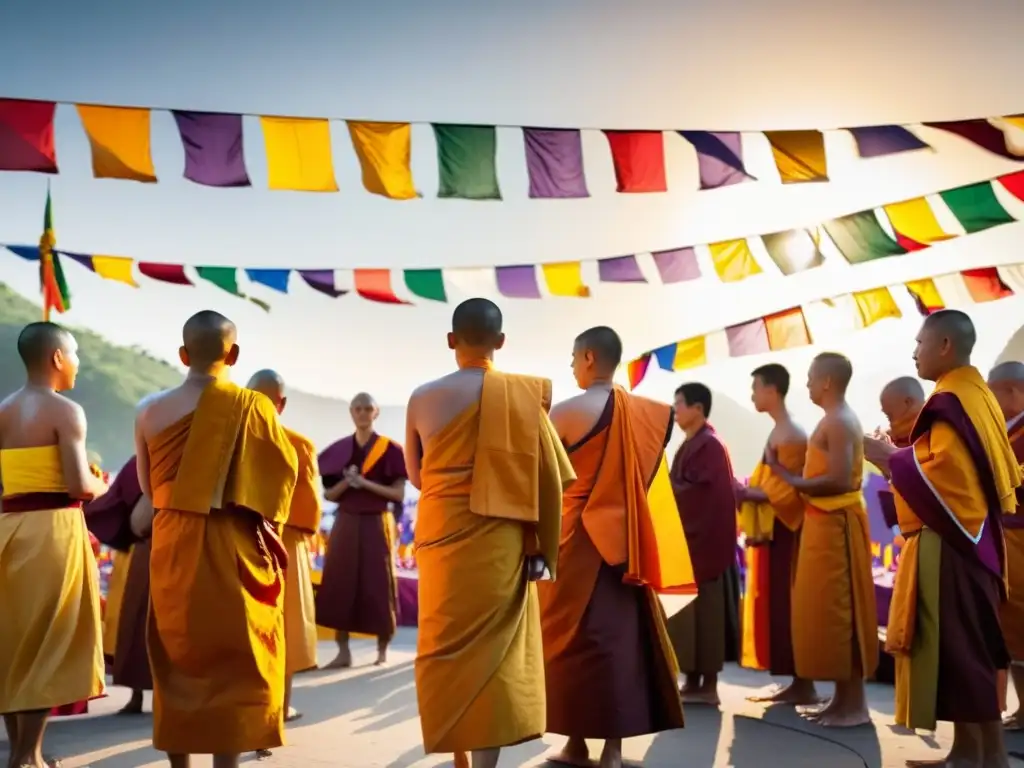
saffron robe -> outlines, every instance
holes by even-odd
[[[96,562],[79,502],[70,499],[64,480],[58,446],[41,447],[0,450],[0,476],[3,482],[3,499],[0,505],[0,595],[0,689],[0,712],[9,713],[51,709],[101,696],[105,687],[99,583]]]
[[[1002,525],[1003,515],[1014,512],[1022,473],[1009,443],[1002,413],[984,380],[974,367],[963,366],[939,378],[912,431],[913,445],[893,453],[889,462],[900,528],[907,541],[900,558],[889,614],[886,648],[896,659],[896,722],[907,727],[934,730],[937,721],[967,722],[995,722],[1001,717],[1004,674],[1010,660],[999,621],[1000,600],[1005,596],[1005,553]]]
[[[536,584],[526,579],[527,555],[542,554],[553,576],[557,577],[562,491],[576,477],[545,410],[551,386],[548,380],[487,370],[480,399],[424,441],[416,535],[419,582],[419,620],[415,680],[425,752],[450,753],[505,746],[540,737],[547,726],[541,626]]]
[[[232,754],[282,746],[285,648],[283,606],[285,551],[272,526],[286,522],[297,477],[297,456],[268,398],[225,381],[213,381],[205,388],[195,411],[171,425],[149,443],[150,475],[154,506],[151,561],[151,609],[148,630],[148,645],[154,680],[154,748],[173,754]]]
[[[285,431],[296,453],[298,461],[298,477],[291,501],[288,519],[282,530],[282,539],[288,554],[284,603],[286,651],[286,671],[290,675],[317,667],[317,632],[308,539],[319,532],[321,507],[317,489],[317,469],[315,448],[307,438],[287,428]]]
[[[105,660],[108,665],[113,663],[121,609],[130,562],[130,553],[113,550],[111,554],[111,571],[108,582],[106,598],[102,605],[103,631],[103,651]]]
[[[386,499],[368,490],[349,488],[339,500],[334,522],[327,544],[321,583],[316,592],[316,624],[334,630],[375,636],[388,640],[395,634],[397,586],[394,570],[393,540],[394,518]],[[323,450],[319,458],[319,470],[326,488],[343,480],[346,467],[356,465],[365,479],[387,486],[407,477],[403,449],[391,440],[373,433],[365,446],[359,446],[352,434]]]
[[[616,386],[592,431],[568,450],[576,480],[564,491],[557,580],[539,583],[546,683],[547,731],[568,736],[599,739],[624,738],[683,727],[684,719],[676,684],[678,670],[668,636],[664,612],[652,586],[628,578],[629,552],[639,546],[635,535],[640,518],[651,518],[647,494],[663,458],[673,424],[672,407],[626,393]],[[675,525],[674,538],[664,532],[658,537],[680,557],[686,548],[681,525]]]
[[[793,657],[791,603],[791,590],[800,530],[804,515],[804,503],[800,494],[774,474],[765,464],[759,462],[750,480],[751,487],[761,489],[768,497],[768,502],[762,505],[770,508],[773,531],[770,545],[746,547],[746,586],[743,600],[741,665],[749,668],[768,671],[777,676],[792,676],[796,674]],[[778,461],[792,474],[802,475],[808,443],[804,441],[781,444],[777,448]],[[741,509],[752,502],[743,502]]]
[[[1017,489],[1018,502],[1015,514],[1004,515],[1002,519],[1006,551],[1007,601],[1002,605],[1000,617],[1004,636],[1013,663],[1024,663],[1024,517],[1021,513],[1021,489]],[[1008,437],[1018,464],[1024,464],[1024,414],[1020,414],[1008,424]]]
[[[873,578],[869,521],[860,487],[863,473],[863,444],[857,440],[854,458],[852,484],[857,490],[842,495],[825,497],[805,497],[805,514],[799,542],[792,596],[792,636],[796,674],[803,679],[840,682],[873,677],[878,662],[877,612]],[[809,442],[803,477],[812,478],[825,474],[829,456],[820,448]]]

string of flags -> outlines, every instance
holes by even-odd
[[[834,334],[867,328],[884,319],[903,317],[892,291],[893,287],[903,287],[912,298],[919,313],[923,316],[955,304],[977,304],[1009,297],[1024,288],[1024,263],[1010,266],[977,268],[910,281],[898,286],[884,286],[843,295],[794,307],[730,326],[718,331],[677,341],[647,352],[626,364],[630,388],[635,388],[644,380],[653,361],[660,370],[672,372],[695,368],[724,359],[741,357],[808,346]]]
[[[828,260],[824,253],[833,249],[852,265],[903,255],[944,241],[1018,221],[999,200],[1003,194],[1024,202],[1024,170],[842,216],[806,228],[770,233],[700,245],[688,245],[661,251],[578,261],[485,267],[494,271],[497,292],[510,299],[589,298],[592,283],[633,284],[659,283],[667,286],[702,278],[702,263],[709,263],[717,279],[730,284],[773,271],[789,276],[821,266]],[[103,278],[139,288],[141,278],[182,286],[193,286],[197,278],[269,310],[266,300],[250,295],[245,281],[281,294],[291,294],[296,283],[293,275],[312,290],[335,299],[351,292],[372,302],[402,305],[420,300],[446,302],[448,298],[446,279],[473,267],[396,269],[381,267],[345,269],[241,268],[230,266],[199,266],[141,261],[126,257],[59,250],[49,244],[50,256],[61,275],[60,257],[66,257]],[[30,261],[43,261],[40,245],[5,245],[15,255]],[[958,228],[940,222],[940,218],[956,223]]]
[[[700,190],[758,181],[747,169],[744,159],[749,136],[766,138],[780,179],[784,185],[829,181],[829,166],[823,130],[737,132],[678,130],[603,130],[613,163],[618,193],[652,193],[668,191],[665,163],[665,134],[677,134],[687,141],[697,154]],[[338,192],[334,169],[330,119],[258,115],[267,158],[270,190]],[[74,104],[90,145],[93,177],[156,183],[158,179],[151,152],[151,117],[153,108]],[[245,157],[242,114],[171,110],[185,153],[184,178],[198,184],[215,187],[248,187],[252,184]],[[499,126],[432,123],[439,174],[438,197],[497,201],[502,198],[496,165]],[[363,187],[370,193],[397,200],[420,198],[411,170],[411,123],[344,120],[361,169]],[[531,199],[589,198],[580,129],[521,127]],[[0,170],[58,174],[53,119],[59,102],[0,98]],[[1012,137],[1024,128],[1024,114],[920,124],[949,133],[1000,157],[1024,162],[1024,147]],[[841,128],[852,137],[859,158],[873,158],[932,148],[911,127],[898,125]]]

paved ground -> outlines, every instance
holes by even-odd
[[[870,691],[875,726],[837,732],[806,725],[791,710],[769,709],[745,701],[746,695],[769,682],[768,677],[733,667],[727,670],[722,687],[723,703],[721,711],[692,706],[686,709],[687,729],[626,742],[625,757],[650,768],[804,768],[886,768],[903,765],[907,758],[937,758],[948,745],[948,731],[941,729],[935,737],[898,733],[892,723],[893,688],[873,685]],[[451,764],[450,758],[422,754],[412,671],[415,630],[399,630],[388,668],[369,667],[375,653],[369,642],[355,643],[356,668],[339,673],[313,672],[296,679],[295,703],[306,715],[288,730],[289,745],[261,764],[269,768],[300,766],[338,766],[342,768],[421,768]],[[113,688],[109,697],[90,705],[95,714],[53,721],[47,733],[47,752],[63,757],[66,768],[155,768],[166,764],[151,746],[151,716],[121,717],[112,715],[127,699],[127,691]],[[557,736],[522,746],[504,752],[500,768],[545,766],[544,754],[562,743]],[[1024,736],[1015,736],[1010,748],[1024,751]],[[331,644],[321,644],[320,656],[323,661],[331,657]],[[195,768],[210,766],[207,757],[194,760]]]

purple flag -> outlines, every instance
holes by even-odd
[[[848,129],[853,136],[857,145],[858,153],[861,158],[869,158],[889,155],[921,149],[930,148],[927,144],[906,128],[896,125],[886,126],[868,126]]]
[[[753,321],[728,327],[726,329],[730,357],[735,357],[770,352],[770,347],[766,326],[762,317]]]
[[[701,274],[694,247],[689,246],[681,248],[651,253],[663,283],[668,284],[692,280],[700,278]]]
[[[298,272],[302,279],[312,288],[321,293],[334,298],[344,295],[349,291],[345,290],[340,290],[335,287],[334,270],[299,270]]]
[[[233,114],[173,111],[185,151],[186,159],[184,177],[196,183],[216,187],[246,187],[251,185],[244,162],[242,115]]]
[[[598,260],[599,281],[604,282],[622,283],[629,282],[647,282],[634,255],[609,258]]]
[[[541,294],[534,265],[508,266],[496,267],[496,277],[498,290],[503,296],[511,298],[540,298]]]
[[[678,131],[682,136],[693,145],[698,155],[700,182],[700,189],[712,189],[750,181],[755,179],[746,172],[743,161],[741,133],[735,132]]]
[[[557,129],[523,128],[527,167],[530,181],[529,198],[584,198],[589,196],[584,173],[580,130],[573,129]]]

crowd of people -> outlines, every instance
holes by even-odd
[[[752,699],[793,705],[822,728],[869,724],[865,682],[876,672],[879,650],[869,525],[861,487],[866,460],[891,481],[887,509],[903,540],[884,645],[896,660],[896,721],[902,726],[932,730],[938,720],[955,724],[952,751],[935,764],[971,768],[1008,765],[1002,730],[1022,727],[1018,714],[1002,722],[1008,669],[1023,692],[1024,634],[1024,527],[1015,516],[1024,454],[1024,363],[997,365],[986,381],[970,363],[976,335],[968,315],[945,309],[925,318],[914,354],[917,376],[936,384],[927,400],[917,378],[897,378],[880,395],[891,430],[867,436],[846,399],[853,366],[837,352],[817,355],[807,374],[807,390],[823,416],[809,435],[785,409],[791,374],[776,363],[752,372],[752,401],[775,425],[749,482],[736,481],[727,449],[711,425],[712,394],[702,383],[682,384],[672,405],[630,394],[612,382],[622,358],[622,342],[612,328],[594,327],[576,337],[571,362],[581,394],[553,405],[550,380],[498,371],[493,360],[505,342],[500,309],[487,299],[470,299],[456,307],[447,340],[458,369],[412,392],[404,446],[374,431],[377,404],[364,393],[350,403],[356,432],[317,454],[309,440],[280,424],[288,400],[281,375],[265,369],[240,388],[228,376],[239,355],[235,325],[215,311],[199,312],[185,323],[179,355],[189,372],[180,386],[143,399],[135,422],[136,454],[110,484],[87,462],[85,412],[60,393],[73,387],[80,363],[73,334],[53,323],[32,323],[18,337],[27,383],[0,404],[0,591],[19,597],[0,602],[0,707],[10,743],[9,768],[41,768],[58,762],[43,756],[43,733],[51,709],[102,695],[108,650],[113,682],[134,691],[125,713],[142,711],[143,691],[153,690],[153,742],[175,768],[187,767],[192,754],[212,754],[215,768],[237,766],[242,755],[283,746],[285,723],[302,716],[291,702],[292,675],[316,667],[316,626],[335,630],[338,650],[328,669],[352,666],[351,634],[377,637],[377,664],[384,664],[395,629],[394,516],[409,481],[420,491],[415,536],[420,595],[415,677],[424,749],[453,755],[459,768],[495,768],[501,748],[555,733],[567,738],[554,763],[622,768],[622,739],[684,727],[684,705],[718,706],[718,677],[728,659],[792,679]],[[307,545],[320,526],[319,473],[325,498],[338,504],[319,588],[314,597]],[[90,534],[119,553],[104,624]],[[687,607],[667,614],[659,592],[694,592]],[[737,525],[748,543],[744,590],[736,564]],[[664,453],[676,426],[686,438],[669,466]],[[814,684],[834,682],[834,696],[822,703]],[[605,742],[593,760],[587,739]]]

